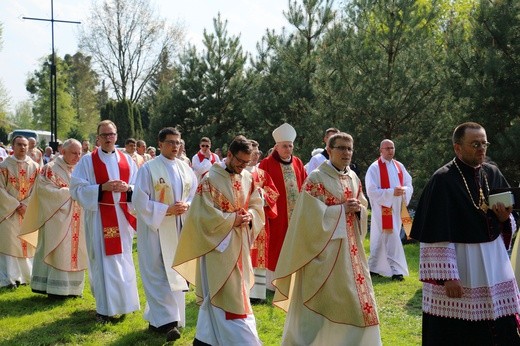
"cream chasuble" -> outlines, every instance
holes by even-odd
[[[35,250],[34,246],[18,238],[20,234],[20,226],[23,218],[16,212],[16,208],[22,203],[28,206],[28,200],[32,192],[33,186],[39,171],[39,166],[28,156],[23,160],[17,160],[14,156],[10,156],[0,163],[0,253],[13,257],[24,258],[30,258],[34,256]]]
[[[302,187],[302,191],[295,206],[276,269],[274,284],[276,288],[274,304],[286,311],[299,302],[293,302],[293,294],[296,289],[299,293],[298,301],[314,313],[334,323],[362,327],[375,326],[379,324],[374,293],[370,277],[366,258],[363,248],[363,242],[367,228],[367,200],[363,194],[360,180],[354,172],[350,170],[345,174],[339,173],[326,161],[316,170],[311,173]],[[358,215],[345,212],[344,204],[348,198],[357,198],[361,203],[361,211]]]
[[[174,261],[173,268],[177,271],[188,281],[196,285],[197,302],[201,304],[203,299],[202,282],[199,260],[203,255],[205,259],[209,294],[212,305],[230,313],[240,315],[253,313],[249,300],[249,291],[254,282],[253,271],[249,254],[252,243],[264,224],[263,202],[258,190],[254,188],[251,174],[245,170],[240,174],[229,174],[221,165],[214,164],[199,185],[184,224]],[[248,210],[253,216],[250,226],[233,227],[235,212],[242,208]]]
[[[59,270],[69,272],[82,271],[87,269],[87,255],[82,210],[77,201],[72,200],[69,189],[70,179],[73,167],[67,164],[60,156],[42,168],[41,172],[38,176],[36,186],[32,195],[22,226],[21,237],[33,246],[37,246],[39,230],[44,233],[42,238],[45,244],[38,244],[44,248],[43,259],[45,263]]]

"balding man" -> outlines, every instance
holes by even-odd
[[[40,167],[43,166],[43,161],[42,156],[43,156],[42,152],[38,149],[36,139],[32,137],[28,137],[28,146],[27,155],[34,161],[40,165]]]
[[[370,257],[368,262],[371,274],[390,277],[394,280],[400,281],[404,280],[403,276],[409,276],[405,254],[400,237],[402,223],[401,216],[401,209],[407,207],[413,192],[412,179],[402,163],[394,160],[395,146],[391,140],[385,138],[380,145],[380,158],[369,166],[365,179],[365,184],[371,207],[370,252]]]

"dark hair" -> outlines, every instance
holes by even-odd
[[[202,137],[200,140],[199,144],[203,142],[207,142],[211,143],[211,140],[207,137]]]
[[[250,141],[246,139],[247,138],[241,135],[239,135],[234,138],[229,147],[228,151],[233,155],[237,155],[239,151],[240,152],[243,152],[247,154],[251,154],[252,150],[252,146]]]
[[[259,146],[259,144],[256,140],[250,139],[251,145],[253,148],[258,148]]]
[[[125,140],[125,146],[129,144],[136,144],[136,140],[133,138],[129,138]]]
[[[160,142],[164,142],[164,141],[168,135],[181,135],[179,131],[176,128],[172,127],[167,127],[160,130],[158,136],[158,141]]]
[[[479,124],[475,122],[466,122],[457,126],[454,131],[452,137],[452,143],[455,144],[462,144],[462,141],[465,135],[466,129],[477,129],[475,130],[483,129],[483,127]]]
[[[332,133],[336,134],[342,132],[339,129],[332,127],[330,128],[329,128],[325,131],[325,135],[330,134],[328,133]]]
[[[333,148],[335,144],[338,139],[342,139],[348,142],[349,142],[353,143],[354,141],[352,136],[351,135],[344,132],[340,132],[335,134],[330,137],[327,144],[328,148]]]
[[[12,138],[11,143],[12,146],[14,146],[16,139],[21,138],[26,139],[28,138],[22,135],[16,135],[16,136]]]

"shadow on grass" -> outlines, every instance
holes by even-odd
[[[19,317],[32,314],[36,311],[45,311],[52,310],[66,303],[66,299],[57,299],[49,298],[45,295],[40,294],[36,294],[28,297],[19,297],[15,295],[11,298],[3,301],[2,305],[5,305],[0,308],[0,316],[5,317]],[[16,309],[7,308],[10,306],[16,306]],[[70,299],[78,299],[76,298],[67,298]]]
[[[0,345],[46,345],[78,343],[78,339],[83,335],[87,338],[95,329],[104,328],[95,322],[94,313],[90,314],[83,311],[76,311],[65,318],[56,320],[51,323],[31,328],[21,333],[17,333],[11,337],[0,341]],[[38,308],[43,308],[43,306]]]
[[[409,315],[423,316],[422,315],[422,288],[416,290],[414,294],[407,302],[405,306],[405,309]]]

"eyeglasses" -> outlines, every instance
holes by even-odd
[[[173,146],[178,146],[182,144],[180,141],[174,140],[165,140],[162,142]]]
[[[99,135],[99,136],[104,138],[113,137],[117,136],[117,133],[102,133],[97,135]]]
[[[349,152],[353,152],[353,148],[352,147],[344,146],[334,146],[336,147],[332,147],[332,149],[337,149],[339,151],[343,152],[347,151]]]
[[[486,142],[478,142],[476,141],[469,144],[472,148],[477,149],[484,148],[482,149],[487,149],[490,145],[492,143]]]
[[[246,165],[246,166],[250,164],[251,162],[252,161],[247,161],[243,160],[232,154],[233,157],[242,165]]]
[[[205,144],[202,144],[199,146],[204,147],[208,147],[209,149],[210,145]]]

